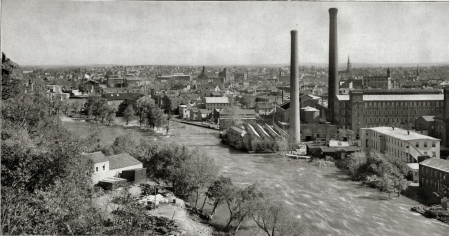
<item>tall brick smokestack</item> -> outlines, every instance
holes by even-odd
[[[289,123],[290,125],[290,134],[298,144],[300,141],[300,120],[299,97],[299,87],[298,54],[297,37],[298,33],[295,29],[291,33],[291,55],[290,78],[290,119]]]
[[[330,17],[329,40],[329,66],[328,89],[328,105],[330,116],[330,122],[335,122],[334,103],[336,99],[336,95],[338,94],[339,85],[338,78],[338,52],[337,29],[337,16],[338,8],[330,8],[329,11]]]

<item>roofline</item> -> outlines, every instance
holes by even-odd
[[[444,170],[437,167],[431,166],[424,164],[419,163],[417,164],[422,165],[428,167],[429,167],[440,170],[441,171],[443,171],[449,173],[449,170]],[[428,158],[430,159],[426,159],[429,160],[433,158]],[[440,159],[443,160],[445,159]]]

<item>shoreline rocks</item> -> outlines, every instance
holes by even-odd
[[[412,211],[419,213],[424,216],[428,218],[431,218],[436,219],[444,223],[449,224],[449,210],[445,210],[440,206],[442,205],[435,205],[430,207],[416,206],[412,207],[411,210]]]

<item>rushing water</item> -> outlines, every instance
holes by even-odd
[[[410,207],[419,203],[405,197],[393,197],[389,199],[387,195],[376,190],[360,186],[357,182],[350,181],[347,175],[333,167],[316,167],[302,160],[298,161],[294,160],[283,163],[278,156],[267,154],[249,154],[237,151],[221,144],[217,131],[194,126],[186,125],[175,137],[167,138],[157,137],[157,143],[169,141],[203,149],[207,153],[214,158],[221,167],[221,174],[230,177],[235,184],[245,186],[258,181],[261,185],[270,189],[288,204],[301,219],[306,235],[449,235],[449,226],[433,219],[427,219],[419,214],[410,211]],[[254,235],[258,231],[253,227],[243,228],[238,235]],[[135,128],[127,128],[132,132],[136,132],[152,138],[155,134],[148,132],[142,132]],[[218,224],[223,224],[225,219],[218,217],[214,221]],[[114,134],[120,133],[114,129],[124,129],[121,127],[107,129]]]

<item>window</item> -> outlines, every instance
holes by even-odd
[[[96,167],[96,172],[98,172],[98,167]]]

